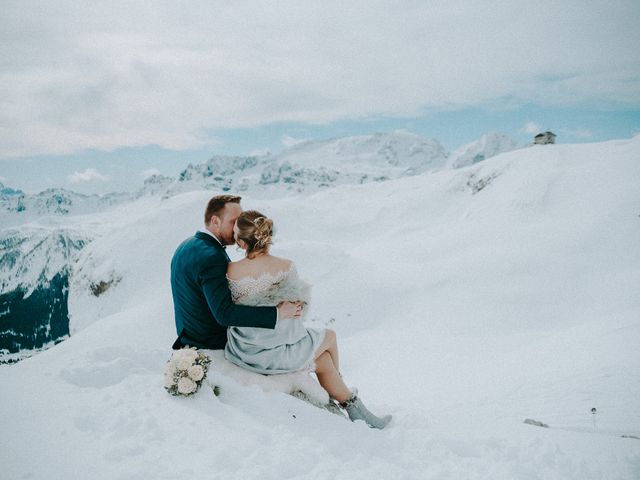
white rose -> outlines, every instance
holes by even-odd
[[[172,362],[168,362],[165,367],[165,375],[168,376],[173,377],[174,373],[175,374],[177,367],[176,363]]]
[[[202,366],[198,365],[192,365],[188,370],[188,376],[195,381],[197,381],[201,380],[204,376],[204,370]]]
[[[176,365],[178,361],[178,358],[174,355],[172,355],[167,363],[169,364]]]
[[[181,357],[181,358],[188,359],[192,362],[197,358],[198,354],[196,350],[190,349],[183,349],[179,350]]]
[[[177,365],[177,369],[186,371],[187,370],[191,367],[193,362],[190,359],[182,358],[178,361]]]
[[[164,383],[165,387],[168,388],[169,388],[174,385],[174,380],[173,375],[171,375],[165,374]]]
[[[175,351],[171,356],[169,360],[169,363],[172,364],[177,365],[177,364],[182,357],[181,356],[178,352],[179,351]]]
[[[181,394],[188,394],[192,393],[196,391],[197,387],[196,383],[188,377],[181,377],[178,381],[178,392]]]

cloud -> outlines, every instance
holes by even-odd
[[[529,121],[522,127],[520,131],[523,133],[527,133],[530,134],[535,135],[541,132],[542,132],[542,128],[537,124],[535,122]]]
[[[111,179],[111,177],[107,175],[103,175],[95,169],[91,168],[87,168],[84,172],[79,172],[77,171],[67,177],[70,182],[75,184],[82,183],[92,182],[97,181],[107,181]]]
[[[78,152],[84,149],[111,149],[149,145],[178,150],[208,146],[216,130],[262,126],[282,122],[318,124],[383,116],[414,118],[427,112],[512,102],[523,104],[564,106],[585,103],[640,108],[640,31],[635,23],[640,13],[639,2],[617,2],[568,0],[564,2],[539,1],[485,2],[440,1],[399,3],[371,0],[312,2],[189,2],[187,7],[180,2],[103,2],[100,7],[72,1],[26,2],[4,2],[0,19],[0,38],[4,47],[0,79],[0,157]]]

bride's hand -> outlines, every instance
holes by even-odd
[[[302,307],[300,302],[293,302],[285,301],[287,302],[282,302],[277,305],[278,315],[278,319],[291,319],[300,318],[302,311]]]

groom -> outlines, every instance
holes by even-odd
[[[300,316],[300,311],[294,303],[284,302],[275,307],[252,307],[233,304],[226,277],[227,265],[230,261],[224,246],[234,244],[233,227],[242,210],[240,206],[241,196],[219,195],[210,199],[205,210],[205,228],[183,242],[177,249],[171,261],[171,282],[176,326],[178,337],[173,345],[173,349],[179,349],[185,346],[212,349],[223,349],[227,341],[227,326],[255,327],[273,329],[277,319],[292,319]]]

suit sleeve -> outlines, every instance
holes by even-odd
[[[216,261],[212,258],[202,268],[200,274],[200,280],[206,301],[214,317],[219,324],[226,327],[234,326],[247,327],[254,327],[271,329],[275,328],[278,310],[274,307],[257,307],[238,305],[234,304],[232,300],[226,277],[227,263],[223,261]]]

